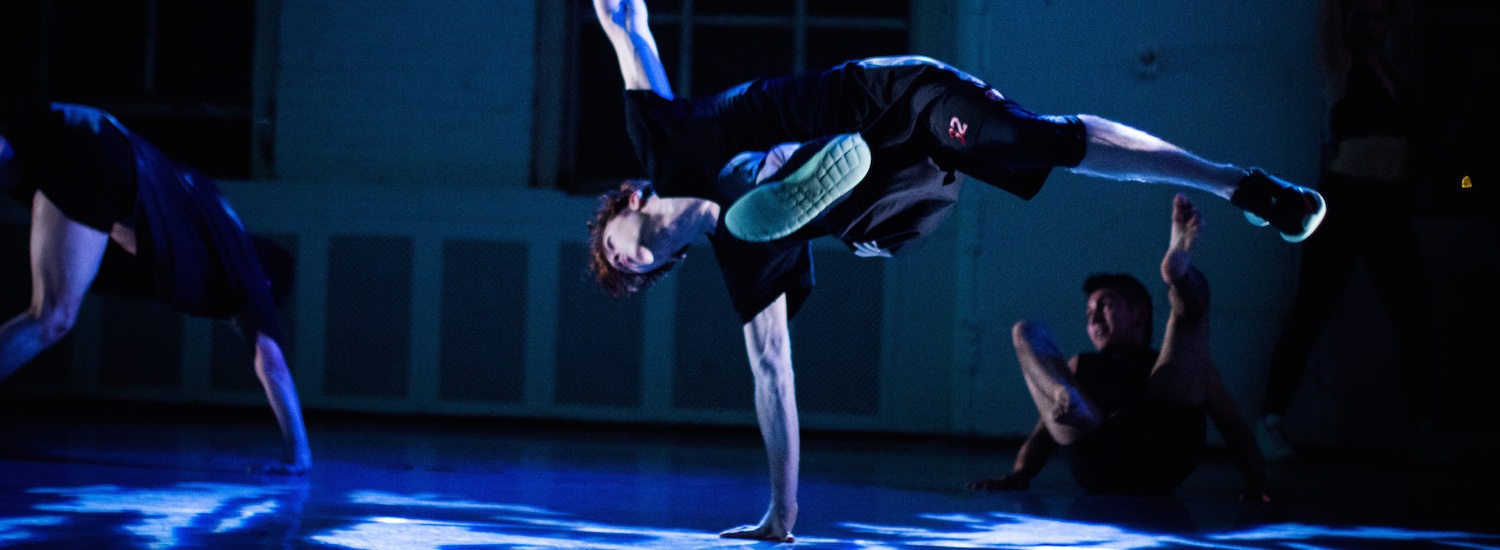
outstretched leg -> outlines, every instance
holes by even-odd
[[[1082,121],[1087,133],[1087,149],[1082,161],[1073,171],[1082,174],[1101,178],[1175,184],[1211,193],[1228,200],[1245,174],[1243,169],[1231,165],[1211,162],[1141,130],[1093,115],[1081,114],[1077,117]]]
[[[1088,134],[1086,155],[1073,172],[1111,179],[1167,183],[1202,190],[1229,200],[1245,212],[1250,222],[1258,226],[1272,225],[1288,242],[1301,242],[1310,236],[1321,223],[1326,213],[1326,202],[1318,192],[1289,183],[1255,168],[1243,169],[1233,165],[1210,162],[1148,133],[1093,115],[1082,114],[1077,117],[1082,121]]]
[[[70,219],[38,190],[33,199],[30,239],[30,256],[32,279],[32,300],[29,309],[0,326],[0,379],[5,378],[66,335],[73,325],[85,293],[96,275],[110,236],[106,233]]]
[[[1262,171],[1208,161],[1144,131],[1094,115],[1060,116],[1036,115],[1007,100],[993,89],[987,90],[965,84],[940,85],[918,92],[938,96],[927,113],[927,129],[944,150],[940,155],[953,168],[1026,198],[1035,193],[1041,181],[1032,174],[1029,185],[1015,180],[1016,169],[1067,167],[1077,173],[1106,179],[1171,184],[1207,192],[1229,200],[1247,213],[1247,218],[1256,225],[1273,225],[1288,241],[1301,242],[1320,224],[1327,207],[1318,193],[1275,178]]]
[[[1019,363],[1028,388],[1042,420],[1054,440],[1061,445],[1071,444],[1080,437],[1096,429],[1103,420],[1097,408],[1073,383],[1073,374],[1050,333],[1042,326],[1022,321],[1013,326],[1013,339]]]

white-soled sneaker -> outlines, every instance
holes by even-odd
[[[1247,170],[1230,199],[1232,204],[1242,209],[1247,220],[1254,225],[1263,227],[1269,225],[1278,230],[1284,240],[1294,243],[1301,242],[1311,236],[1321,223],[1327,212],[1327,205],[1321,194],[1314,190],[1290,184],[1273,177],[1257,167]]]
[[[859,134],[842,134],[831,138],[819,148],[814,141],[800,148],[776,174],[741,197],[731,205],[725,215],[725,225],[734,237],[751,242],[767,242],[788,236],[814,219],[826,208],[861,182],[869,170],[871,159],[870,149]]]

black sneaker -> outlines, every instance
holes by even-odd
[[[1280,232],[1283,239],[1293,243],[1301,242],[1309,237],[1321,223],[1327,212],[1326,203],[1321,195],[1314,190],[1284,183],[1272,177],[1258,167],[1247,170],[1230,199],[1232,204],[1242,209],[1248,221],[1257,226],[1271,226]]]
[[[725,226],[734,237],[751,242],[766,242],[788,236],[817,217],[822,211],[861,182],[870,167],[871,152],[859,134],[843,134],[830,138],[819,147],[817,142],[806,143],[768,180],[757,186],[734,202],[725,214]]]

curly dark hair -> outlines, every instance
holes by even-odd
[[[639,192],[643,199],[655,195],[649,180],[625,180],[617,189],[606,192],[599,197],[598,206],[591,221],[587,224],[590,231],[590,254],[588,273],[604,292],[617,299],[624,298],[646,289],[662,278],[674,267],[675,263],[669,262],[649,272],[636,274],[618,270],[611,265],[604,244],[604,232],[607,223],[628,207],[630,198]]]

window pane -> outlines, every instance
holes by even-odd
[[[595,185],[583,185],[583,180],[593,178],[620,180],[627,177],[642,177],[644,173],[625,132],[622,99],[623,85],[617,61],[610,44],[604,34],[594,29],[584,28],[581,33],[579,46],[581,51],[577,80],[575,112],[577,117],[576,131],[567,136],[573,143],[575,158],[572,180],[564,185],[571,191],[586,194],[592,194],[613,186],[608,181]]]
[[[810,15],[821,16],[874,16],[899,18],[905,20],[909,15],[909,0],[808,0],[808,11]]]
[[[41,49],[41,35],[37,23],[40,19],[40,1],[33,0],[26,2],[6,2],[5,17],[0,17],[0,51],[6,52],[0,55],[0,86],[0,98],[13,99],[35,99],[40,92],[41,66],[38,62]]]
[[[694,35],[692,96],[699,97],[710,95],[759,76],[772,76],[790,73],[793,68],[793,32],[787,29],[743,28],[698,26]]]
[[[251,160],[250,155],[252,135],[248,116],[211,118],[172,114],[160,115],[134,115],[115,113],[123,124],[155,145],[173,159],[188,164],[214,178],[229,179],[248,179],[251,175]]]
[[[695,13],[701,15],[774,15],[791,16],[794,11],[794,0],[704,0],[694,3]]]
[[[807,69],[823,69],[851,59],[890,55],[903,55],[909,53],[907,33],[903,31],[840,29],[812,29],[808,34],[807,51]]]
[[[140,99],[144,93],[146,38],[146,9],[144,0],[92,3],[89,9],[66,10],[56,4],[51,7],[47,56],[48,94],[52,99],[83,103],[96,103]]]
[[[569,107],[576,118],[572,123],[576,129],[567,137],[573,142],[562,145],[572,149],[571,172],[564,169],[559,186],[570,193],[595,194],[616,187],[621,179],[645,177],[645,173],[626,132],[622,100],[623,84],[617,59],[610,43],[594,21],[578,29],[579,41],[577,84],[574,90],[575,102]],[[675,75],[680,42],[678,27],[674,25],[653,24],[653,32],[670,81]]]
[[[154,97],[171,101],[193,101],[246,105],[250,104],[254,13],[254,0],[216,0],[209,2],[194,0],[159,0],[157,31],[157,58]]]

